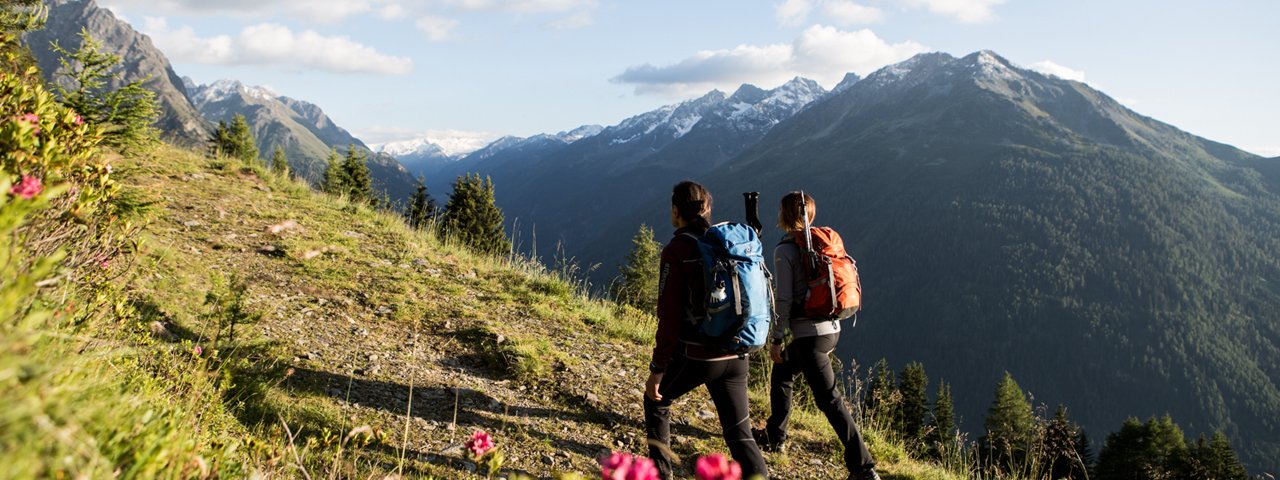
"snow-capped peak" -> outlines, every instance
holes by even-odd
[[[277,98],[278,94],[266,87],[258,86],[247,86],[236,80],[222,79],[208,85],[203,85],[196,88],[196,92],[192,99],[196,105],[218,102],[231,98],[233,95],[240,94],[246,97],[265,101]]]
[[[388,154],[397,157],[419,154],[434,155],[440,155],[452,158],[460,158],[489,144],[497,136],[488,134],[467,133],[452,135],[447,133],[443,135],[434,135],[408,140],[369,145],[372,150]]]

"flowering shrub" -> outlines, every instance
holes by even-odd
[[[502,453],[495,448],[495,444],[489,434],[483,431],[477,431],[473,433],[472,438],[465,443],[466,449],[470,451],[478,466],[485,467],[486,478],[492,478],[499,472],[504,462],[504,457]]]
[[[658,471],[652,460],[644,457],[635,457],[627,453],[615,452],[610,455],[600,459],[602,480],[657,480],[659,476]]]
[[[488,452],[493,449],[494,444],[489,434],[483,431],[476,431],[471,438],[465,445],[467,449],[471,451],[473,455],[477,458],[483,457]]]
[[[101,127],[85,120],[79,113],[63,105],[46,89],[35,67],[0,71],[0,193],[0,232],[6,235],[0,247],[19,247],[24,253],[13,257],[15,275],[28,275],[41,258],[60,258],[57,281],[47,281],[41,285],[57,284],[79,289],[95,289],[115,272],[124,272],[127,268],[113,268],[112,259],[136,246],[136,227],[127,218],[128,202],[122,202],[120,187],[111,178],[113,169],[98,147],[102,139]],[[109,314],[122,307],[103,297],[100,305],[88,306],[80,313]],[[12,64],[13,58],[2,58],[0,63]]]
[[[699,480],[741,480],[741,469],[738,463],[730,460],[722,454],[717,453],[701,457],[697,460],[696,467],[696,475]]]

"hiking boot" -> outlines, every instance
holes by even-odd
[[[785,442],[785,437],[772,440],[765,429],[756,429],[752,428],[752,434],[756,442],[762,451],[775,453],[783,451],[783,449]]]
[[[875,468],[871,468],[858,473],[851,473],[848,478],[850,480],[880,480],[878,473],[873,469]]]

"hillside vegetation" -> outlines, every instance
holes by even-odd
[[[115,179],[148,210],[136,253],[120,258],[110,267],[119,277],[102,286],[111,308],[89,320],[65,318],[6,326],[0,359],[1,403],[25,407],[6,410],[0,463],[16,466],[1,477],[104,475],[115,471],[126,477],[237,477],[253,473],[283,477],[366,477],[373,474],[466,478],[475,467],[461,445],[475,429],[492,432],[506,457],[506,469],[545,477],[558,470],[597,471],[596,457],[614,450],[644,453],[640,393],[654,322],[649,315],[578,295],[575,287],[537,265],[476,255],[427,233],[411,230],[397,216],[313,192],[306,185],[227,160],[212,160],[170,146],[114,161]],[[798,415],[797,448],[771,457],[771,464],[791,478],[836,478],[840,473],[838,444],[819,415],[807,410]],[[695,394],[678,405],[675,450],[690,463],[699,454],[725,450],[708,397]],[[899,478],[954,478],[946,470],[910,460],[901,446],[879,441],[874,446],[886,472]],[[51,310],[82,299],[73,296],[46,299]],[[757,390],[754,406],[760,419],[766,404]]]

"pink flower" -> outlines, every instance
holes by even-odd
[[[39,123],[39,117],[33,113],[28,113],[23,115],[20,119],[23,121],[34,125]]]
[[[657,468],[651,459],[643,457],[635,457],[630,474],[628,476],[627,480],[659,480],[659,473]]]
[[[616,452],[607,457],[603,457],[599,460],[602,468],[602,480],[655,480],[659,478],[657,469],[652,460],[644,457],[635,457],[626,453]]]
[[[697,460],[696,467],[696,475],[699,480],[740,480],[741,476],[741,470],[740,465],[736,462],[731,461],[723,455],[718,453],[701,457]]]
[[[109,268],[110,264],[109,260],[101,260],[99,263],[100,268],[106,269]]]
[[[202,347],[198,345],[196,345],[193,349],[193,355],[198,356],[202,355],[203,351]]]
[[[26,199],[30,199],[42,192],[43,188],[40,179],[35,177],[24,175],[19,183],[12,185],[9,191],[9,195]]]
[[[465,444],[466,448],[472,452],[474,456],[478,458],[482,456],[494,448],[494,444],[489,434],[483,431],[476,431],[470,440]]]
[[[84,122],[83,118],[79,115],[75,115],[73,122],[77,125],[82,125],[85,123]]]

